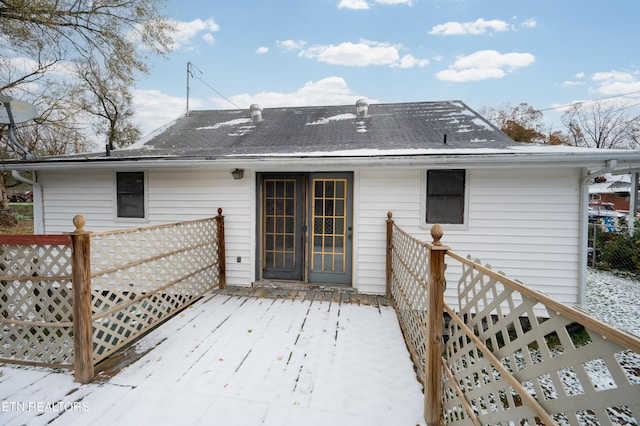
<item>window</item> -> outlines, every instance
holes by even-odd
[[[134,218],[141,219],[145,218],[145,176],[144,172],[116,172],[117,211],[117,218]]]
[[[445,224],[463,224],[465,213],[465,186],[466,181],[465,170],[429,170],[427,173],[426,222],[434,224],[436,223]]]

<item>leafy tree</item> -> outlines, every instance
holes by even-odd
[[[562,121],[568,129],[570,144],[577,146],[608,149],[615,148],[622,148],[626,149],[637,148],[640,135],[640,116],[630,116],[627,107],[621,100],[604,100],[592,103],[575,103],[563,114]]]
[[[40,113],[35,121],[19,126],[15,133],[21,145],[34,155],[57,155],[85,151],[89,145],[87,129],[91,124],[97,132],[106,135],[109,147],[124,146],[134,142],[141,132],[130,120],[133,114],[131,90],[136,73],[148,73],[147,59],[150,54],[166,54],[171,48],[173,31],[170,21],[164,18],[160,12],[165,0],[0,0],[0,93],[36,104]],[[7,203],[3,176],[0,176],[0,222],[8,222]],[[5,158],[23,154],[3,150],[1,157]],[[6,137],[6,127],[0,130],[0,136]]]
[[[22,132],[22,136],[30,139],[25,145],[36,146],[35,151],[50,154],[73,151],[77,148],[86,146],[86,139],[77,120],[79,116],[89,122],[94,122],[96,130],[106,135],[109,144],[123,146],[135,141],[139,133],[130,121],[133,111],[130,92],[135,74],[148,72],[146,61],[149,54],[166,54],[171,48],[173,30],[170,23],[160,12],[165,0],[0,0],[0,48],[4,53],[0,62],[0,92],[17,98],[39,103],[43,109],[38,120],[39,126],[31,126],[32,133]],[[72,142],[71,147],[62,148],[50,138],[60,137],[61,132]]]
[[[122,146],[132,143],[140,137],[140,130],[128,120],[135,114],[132,105],[132,98],[129,88],[132,81],[115,78],[109,69],[100,68],[93,60],[88,60],[78,65],[77,72],[81,79],[83,85],[91,89],[81,94],[78,100],[80,109],[95,117],[101,118],[97,132],[106,135],[107,145],[111,151],[118,145]]]
[[[554,131],[549,133],[546,143],[550,145],[565,145],[569,144],[569,138],[566,134],[561,131]]]
[[[521,103],[515,107],[507,105],[500,109],[489,108],[482,111],[483,115],[515,141],[520,142],[541,143],[545,143],[545,136],[543,133],[543,113],[526,103]]]

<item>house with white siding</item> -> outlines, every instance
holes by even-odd
[[[247,287],[259,281],[292,282],[349,286],[361,292],[385,294],[385,221],[390,210],[398,226],[429,243],[431,225],[441,223],[444,229],[443,242],[459,254],[474,256],[512,277],[567,304],[580,303],[584,297],[589,182],[596,175],[639,166],[639,151],[581,149],[561,146],[541,146],[515,142],[462,102],[454,101],[370,105],[360,100],[356,105],[280,108],[240,110],[192,111],[127,149],[81,155],[10,161],[4,167],[34,183],[35,233],[59,233],[72,231],[72,218],[79,213],[87,218],[86,230],[94,231],[145,226],[211,217],[221,208],[225,217],[227,284]],[[449,269],[447,298],[454,296],[457,270]]]

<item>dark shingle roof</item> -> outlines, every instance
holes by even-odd
[[[149,138],[141,148],[117,151],[112,154],[118,157],[150,156],[209,157],[218,157],[230,155],[253,156],[299,153],[303,154],[361,150],[440,149],[473,149],[477,148],[504,149],[518,144],[460,101],[443,101],[399,104],[374,104],[369,106],[368,115],[363,118],[357,117],[355,105],[337,106],[271,108],[264,109],[262,122],[252,122],[249,110],[227,110],[191,111],[188,116],[181,117],[163,131]]]

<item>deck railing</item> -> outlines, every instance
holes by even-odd
[[[73,365],[73,336],[71,240],[68,235],[1,235],[0,243],[0,362],[28,365],[41,365],[60,368],[67,368]]]
[[[387,219],[388,293],[393,296],[401,326],[419,375],[425,386],[425,419],[428,424],[563,424],[572,425],[595,424],[638,424],[640,417],[640,339],[616,329],[505,276],[478,261],[460,256],[441,244],[442,228],[437,225],[432,229],[433,244],[428,244],[415,239],[395,225],[390,212]],[[462,273],[458,283],[458,306],[447,306],[443,300],[445,261],[461,263]],[[448,319],[448,338],[444,343],[444,317]]]
[[[0,318],[0,361],[4,362],[74,368],[76,381],[86,383],[93,379],[95,365],[191,303],[210,289],[225,286],[224,219],[220,208],[215,218],[150,227],[94,233],[84,230],[85,221],[81,215],[74,218],[75,231],[67,235],[0,238],[1,258],[0,296],[3,309]]]

